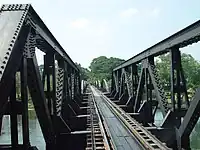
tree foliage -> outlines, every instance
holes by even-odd
[[[113,69],[123,62],[125,61],[122,59],[112,57],[108,58],[105,56],[99,56],[101,57],[94,58],[91,63],[89,68],[91,69],[91,76],[92,78],[96,78],[100,80],[104,79],[109,80],[111,79],[111,74]]]
[[[200,77],[199,79],[200,73],[200,63],[196,60],[189,54],[182,53],[181,60],[184,73],[185,78],[186,80],[187,88],[191,88],[193,89],[197,88],[200,84]],[[166,54],[158,57],[159,58],[156,62],[156,66],[157,66],[160,77],[162,80],[163,84],[169,84],[170,82],[170,54]]]
[[[81,80],[88,80],[90,72],[87,68],[82,67],[81,64],[77,63],[75,63],[78,68],[80,71]]]
[[[98,80],[107,79],[105,80],[110,80],[111,78],[111,74],[113,69],[124,61],[123,59],[116,58],[112,57],[108,58],[105,56],[99,56],[101,57],[94,58],[91,63],[89,67],[89,69],[81,67],[81,65],[77,63],[76,64],[79,69],[80,70],[82,79],[87,80],[93,83]]]
[[[105,56],[99,56],[101,57],[94,58],[91,63],[89,67],[89,69],[81,67],[81,65],[76,63],[81,72],[81,75],[82,79],[87,80],[93,83],[98,80],[104,79],[108,80],[107,81],[111,79],[111,74],[113,69],[124,61],[123,59],[116,58],[112,57],[108,58]],[[186,82],[187,88],[195,90],[196,88],[200,86],[200,63],[196,60],[189,54],[182,53],[181,56],[182,65]],[[156,61],[156,67],[157,69],[163,85],[168,85],[169,87],[170,81],[170,65],[171,67],[170,60],[170,54],[168,53],[169,54],[160,55]],[[141,65],[138,66],[141,67]]]

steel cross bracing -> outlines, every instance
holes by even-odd
[[[3,115],[11,115],[11,145],[0,145],[0,149],[7,149],[12,147],[14,149],[38,149],[30,144],[28,123],[28,99],[32,100],[43,135],[46,145],[46,149],[49,150],[69,149],[94,149],[94,146],[89,145],[88,137],[91,133],[88,129],[93,130],[92,139],[96,140],[95,138],[101,134],[102,136],[97,139],[102,141],[94,141],[93,143],[97,148],[100,143],[101,149],[107,149],[108,145],[104,145],[106,139],[100,122],[95,107],[92,97],[84,100],[85,95],[82,95],[81,88],[84,94],[86,91],[87,84],[85,81],[83,87],[81,87],[81,79],[79,70],[70,58],[39,17],[30,4],[13,4],[9,5],[3,5],[0,10],[0,93],[0,125],[2,125],[2,119]],[[17,115],[22,115],[23,139],[23,144],[19,144],[18,136]],[[35,53],[36,48],[44,52],[44,67],[39,69]],[[16,98],[16,91],[19,87],[16,87],[16,82],[20,83],[20,95],[21,97]],[[20,78],[19,81],[16,80],[16,75],[20,74]]]
[[[176,149],[190,149],[190,143],[189,136],[193,129],[200,115],[199,111],[200,107],[199,90],[197,90],[191,104],[189,101],[186,82],[182,66],[180,49],[188,45],[200,41],[200,21],[198,21],[193,24],[180,31],[160,42],[131,58],[112,70],[111,92],[107,95],[109,99],[123,109],[128,114],[144,126],[161,141],[171,148]],[[170,68],[169,72],[170,76],[170,81],[168,90],[170,91],[171,99],[167,99],[166,92],[159,76],[155,62],[155,57],[169,52],[170,56]],[[155,124],[155,114],[159,107],[164,119],[158,128]]]

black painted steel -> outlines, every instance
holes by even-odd
[[[28,99],[27,82],[27,60],[26,58],[22,58],[21,65],[20,73],[21,85],[21,96],[23,107],[22,118],[22,122],[23,138],[23,143],[24,149],[28,149],[30,145],[29,133],[29,129],[28,112]]]
[[[114,71],[131,65],[132,64],[137,63],[144,59],[149,57],[152,56],[154,57],[164,53],[169,52],[171,48],[175,47],[177,48],[181,48],[193,43],[198,42],[200,39],[200,21],[198,21],[194,23],[176,33],[160,42],[154,45],[142,52],[131,58],[120,65],[114,69],[112,70]]]
[[[199,103],[197,99],[198,90],[191,105],[188,96],[187,85],[182,66],[180,48],[184,47],[199,41],[200,39],[200,21],[197,21],[184,29],[156,44],[126,61],[117,67],[112,72],[111,94],[107,94],[110,99],[121,108],[144,126],[148,128],[157,138],[168,146],[174,149],[190,149],[190,141],[189,136],[199,117],[198,106]],[[165,53],[170,53],[170,69],[169,71],[170,77],[168,85],[162,85],[162,81],[159,76],[154,58]],[[162,112],[163,118],[162,123],[159,125],[160,129],[155,124],[155,119],[154,121],[155,114],[158,109]],[[170,98],[166,97],[168,96],[166,90],[168,91]]]
[[[77,117],[87,112],[81,108],[82,104],[81,86],[79,70],[40,18],[30,4],[14,4],[12,5],[3,5],[0,11],[0,36],[1,40],[0,47],[0,96],[1,98],[0,103],[1,113],[0,117],[6,114],[11,115],[12,144],[13,148],[17,147],[25,149],[31,149],[28,130],[28,95],[27,88],[29,89],[30,95],[33,102],[37,117],[39,121],[46,144],[46,149],[50,150],[57,149],[61,149],[64,145],[69,148],[73,142],[77,142],[77,149],[81,149],[86,146],[86,134],[74,134],[74,132],[86,130],[86,118]],[[20,71],[21,97],[21,101],[17,102],[15,97],[16,91],[12,92],[15,76],[17,71]],[[17,114],[22,114],[23,138],[23,147],[18,144],[16,118]],[[35,54],[35,49],[36,47],[45,53],[44,58],[44,68],[38,66]],[[9,148],[9,145],[0,147],[3,148]]]
[[[16,99],[16,79],[14,79],[13,83],[13,87],[11,91],[10,97],[10,101],[11,111],[10,116],[11,132],[11,144],[14,149],[16,149],[18,146],[18,126],[17,115],[15,107]]]
[[[97,112],[92,98],[88,99],[88,95],[82,96],[81,91],[81,80],[79,70],[34,10],[30,4],[15,4],[11,5],[3,5],[0,10],[0,98],[0,118],[6,114],[11,115],[11,139],[13,148],[26,149],[34,149],[30,145],[28,129],[28,87],[46,144],[46,149],[50,150],[67,148],[65,149],[93,149],[97,148],[99,143],[106,150],[106,145],[102,141],[104,132],[99,130],[100,125],[98,121],[100,117]],[[141,140],[146,147],[162,149],[166,149],[165,143],[169,147],[175,149],[180,148],[190,149],[189,136],[200,115],[199,110],[199,90],[197,91],[191,104],[189,102],[185,77],[181,62],[180,48],[199,41],[200,33],[200,21],[197,22],[180,31],[137,55],[115,68],[112,73],[112,81],[110,94],[105,94],[111,99],[106,101],[109,106],[127,126],[131,131],[138,132],[135,138]],[[167,52],[171,52],[171,76],[170,85],[171,103],[167,100],[165,91],[156,68],[154,57]],[[22,114],[23,132],[23,145],[18,145],[17,114]],[[35,54],[36,47],[45,53],[44,58],[44,68],[38,66]],[[21,101],[16,100],[16,84],[15,86],[16,74],[20,70],[21,97]],[[159,107],[164,118],[159,128],[154,123],[155,113]],[[95,85],[102,90],[109,92],[109,89],[105,80],[100,81],[98,80]],[[99,135],[95,130],[101,133],[101,143],[95,141]],[[2,145],[0,148],[10,148],[10,146]],[[92,132],[86,131],[90,128]],[[152,137],[153,133],[157,138]],[[91,139],[92,143],[86,140]],[[87,91],[85,87],[82,91]],[[180,121],[184,118],[183,122]]]
[[[150,133],[143,127],[141,127],[137,121],[132,118],[121,109],[102,93],[96,89],[92,87],[92,90],[94,94],[97,104],[102,113],[109,129],[111,133],[111,135],[116,146],[116,149],[149,149],[156,150],[156,149],[171,150],[161,142]]]

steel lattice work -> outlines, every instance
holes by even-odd
[[[184,73],[181,62],[181,53],[179,49],[199,41],[200,39],[200,21],[198,21],[193,24],[180,31],[158,43],[144,51],[126,61],[114,69],[112,73],[112,82],[110,98],[111,99],[128,113],[145,127],[149,128],[149,131],[159,139],[170,147],[182,149],[180,148],[190,149],[190,145],[189,136],[199,117],[200,104],[199,97],[199,91],[198,89],[191,103],[189,102]],[[170,69],[171,79],[170,81],[171,105],[167,102],[166,94],[160,80],[155,63],[155,57],[166,53],[170,53],[171,59]],[[154,119],[156,111],[159,106],[164,119],[159,129],[154,124]],[[151,95],[155,92],[155,98]]]
[[[112,74],[111,91],[106,80],[98,81],[95,84],[98,88],[107,92],[104,96],[96,89],[92,87],[89,90],[87,81],[81,81],[79,70],[39,17],[30,4],[14,4],[12,5],[3,5],[0,10],[0,98],[0,121],[4,115],[8,113],[11,117],[11,145],[0,145],[0,149],[7,149],[11,146],[15,149],[34,149],[30,144],[28,122],[28,98],[30,93],[46,144],[46,149],[77,149],[111,149],[112,142],[107,139],[109,132],[105,133],[105,127],[105,118],[109,122],[110,116],[103,118],[100,114],[97,107],[106,108],[123,129],[127,129],[124,133],[130,131],[129,138],[135,138],[142,147],[149,149],[190,149],[190,145],[189,136],[199,117],[200,113],[200,93],[199,88],[196,92],[191,103],[188,97],[187,88],[181,61],[181,53],[179,49],[195,42],[198,42],[200,38],[200,20],[135,56],[117,67],[113,70]],[[171,78],[170,82],[171,104],[167,101],[165,90],[160,80],[158,71],[155,62],[155,57],[165,53],[170,53],[171,59]],[[35,51],[36,48],[44,52],[44,68],[41,75],[37,62]],[[19,144],[18,139],[17,115],[22,115],[23,137],[23,145]],[[164,119],[159,128],[154,123],[155,114],[159,106]],[[20,74],[20,89],[21,101],[16,98],[16,74]],[[152,94],[155,93],[155,98]]]
[[[3,115],[8,114],[11,116],[11,146],[15,149],[33,149],[30,144],[28,122],[28,94],[30,94],[41,128],[46,144],[46,149],[50,150],[57,149],[76,149],[91,148],[91,145],[87,145],[87,135],[92,133],[90,131],[86,131],[87,129],[92,130],[93,126],[86,122],[90,119],[90,114],[87,115],[88,105],[92,107],[94,105],[87,102],[87,98],[82,104],[81,80],[79,70],[70,58],[39,17],[30,4],[14,4],[10,5],[3,5],[0,10],[0,82],[0,109],[0,117],[2,121]],[[44,52],[44,67],[41,75],[39,70],[35,53],[36,48]],[[22,115],[23,129],[23,143],[21,146],[18,141],[17,114]],[[21,100],[16,100],[16,74],[20,72]],[[10,147],[9,145],[0,145],[1,149],[6,149]],[[83,91],[86,91],[86,87],[82,87]],[[94,122],[98,125],[98,120]],[[94,111],[92,112],[88,111],[88,113],[94,113]],[[102,136],[102,141],[104,141]]]

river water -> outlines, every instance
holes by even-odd
[[[29,127],[30,141],[32,146],[38,146],[36,147],[40,150],[45,150],[45,143],[41,130],[40,126],[35,114],[34,110],[30,110],[29,113]],[[6,115],[3,119],[2,134],[0,137],[0,144],[10,144],[11,142],[10,131],[11,133],[10,126],[10,116]],[[22,144],[22,120],[21,116],[18,116],[18,135],[19,143]]]
[[[40,150],[45,150],[45,141],[44,141],[40,126],[35,114],[36,113],[32,110],[30,111],[29,112],[29,127],[30,139],[31,145],[36,146]],[[0,137],[0,144],[9,144],[11,143],[10,136],[10,117],[8,116],[4,116],[3,123],[2,131],[2,135]],[[198,121],[190,137],[191,141],[191,146],[192,150],[200,150],[200,121]],[[18,134],[19,142],[20,143],[22,143],[22,129],[21,116],[18,116],[18,128],[19,136]],[[162,115],[160,111],[157,111],[155,119],[156,119],[155,123],[158,125],[161,123],[162,119]]]

